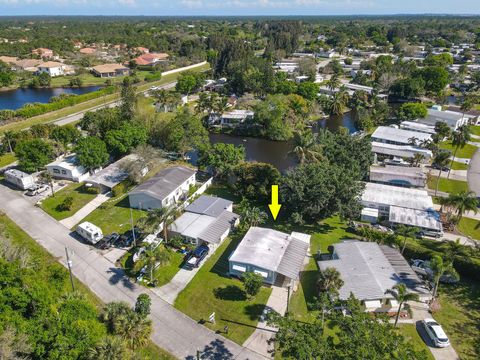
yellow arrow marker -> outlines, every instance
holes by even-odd
[[[272,185],[272,192],[271,199],[272,197],[271,204],[269,204],[269,207],[272,214],[273,219],[276,220],[277,217],[279,212],[282,205],[281,206],[278,202],[278,185]]]

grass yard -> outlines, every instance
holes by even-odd
[[[184,259],[184,255],[177,251],[171,250],[171,259],[169,264],[163,266],[156,269],[154,273],[154,276],[157,281],[157,287],[160,287],[170,282],[175,275],[180,269]],[[133,255],[137,250],[137,248],[133,248],[119,260],[120,263],[128,275],[129,277],[136,278],[138,274],[138,272],[134,270]],[[149,278],[149,273],[146,278],[150,279]],[[159,246],[164,246],[163,244]]]
[[[407,342],[412,345],[414,349],[418,351],[425,350],[427,354],[426,360],[433,360],[435,359],[418,332],[415,325],[411,324],[400,324],[398,328],[399,332],[403,335]]]
[[[0,156],[0,168],[4,167],[11,164],[17,160],[15,154],[11,153],[7,153],[5,154]]]
[[[55,77],[51,79],[51,87],[68,87],[71,79],[78,78],[82,79],[82,86],[102,86],[106,84],[106,78],[102,78],[89,73],[78,75],[72,75]],[[153,73],[149,71],[138,71],[137,69],[136,74],[137,76],[142,82],[146,76]],[[110,81],[115,84],[119,84],[123,82],[125,76],[117,76],[119,77],[109,78]]]
[[[468,218],[462,217],[459,224],[457,225],[457,229],[463,234],[468,237],[472,237],[474,239],[480,240],[480,221],[475,219]]]
[[[317,314],[313,311],[309,311],[309,305],[313,302],[316,295],[316,284],[318,276],[318,267],[313,257],[310,257],[309,263],[300,274],[300,283],[296,292],[292,295],[289,306],[290,313],[294,315],[296,319],[303,321],[312,321]],[[351,239],[357,236],[348,232],[346,223],[341,221],[338,217],[332,217],[321,222],[316,228],[311,238],[310,245],[311,254],[314,255],[319,251],[325,253],[330,245],[334,244],[344,239]]]
[[[52,266],[58,266],[58,273],[57,278],[61,272],[64,278],[68,279],[68,271],[61,265],[57,262],[55,258],[39,245],[27,234],[5,215],[0,213],[0,233],[12,240],[12,243],[28,251],[33,260],[35,266],[40,268],[36,272],[37,276],[48,274],[47,267]],[[176,358],[164,350],[160,349],[153,343],[149,342],[148,344],[135,350],[135,356],[142,359],[169,360],[173,360]],[[83,295],[87,301],[96,307],[100,313],[104,303],[97,297],[82,283],[74,277],[75,288],[77,292]],[[65,288],[63,290],[65,294],[70,293],[70,282],[67,279]],[[50,271],[50,275],[54,274]]]
[[[457,158],[468,158],[468,159],[472,158],[474,154],[478,148],[475,146],[470,144],[466,144],[463,148],[459,148],[456,155]],[[456,149],[452,146],[451,141],[447,141],[440,143],[440,144],[439,148],[451,151],[452,155],[452,157],[455,150]]]
[[[443,285],[440,289],[440,296],[441,310],[434,314],[434,318],[441,324],[449,338],[453,346],[462,360],[475,360],[480,358],[480,334],[479,330],[480,326],[480,283],[478,281],[462,280],[457,285]]]
[[[469,165],[454,161],[452,164],[452,170],[468,170],[469,166]]]
[[[475,135],[480,136],[480,125],[471,125],[470,128],[471,134]]]
[[[51,216],[57,220],[61,220],[69,217],[76,213],[80,209],[89,202],[94,199],[97,195],[88,191],[88,190],[83,183],[73,183],[56,192],[54,197],[50,196],[45,199],[41,202],[41,208]],[[70,210],[61,210],[60,207],[63,202],[68,197],[73,197],[73,202]]]
[[[224,242],[206,262],[193,279],[179,295],[175,302],[175,307],[197,321],[202,322],[209,328],[215,331],[223,331],[225,325],[229,327],[228,334],[221,334],[241,345],[254,331],[259,318],[270,295],[271,289],[264,286],[254,298],[248,300],[245,295],[241,281],[228,276],[228,257],[240,241],[243,235],[237,232],[225,240]],[[216,312],[216,324],[209,323],[208,318],[212,312]]]
[[[449,179],[441,177],[439,180],[439,185],[438,190],[442,192],[451,193],[458,193],[462,191],[468,191],[468,182],[464,181]],[[437,177],[429,175],[427,183],[428,188],[435,190],[437,183]]]
[[[115,232],[122,233],[131,229],[130,209],[127,196],[126,194],[119,197],[111,199],[104,203],[84,218],[80,222],[88,221],[101,228],[104,234],[109,234]],[[131,209],[134,225],[138,220],[138,219],[146,215],[146,211],[135,209]]]

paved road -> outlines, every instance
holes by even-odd
[[[471,160],[470,165],[467,176],[469,188],[470,190],[475,192],[479,198],[480,196],[480,150],[477,150]]]
[[[19,193],[0,184],[0,210],[6,214],[43,247],[65,265],[65,245],[75,253],[72,258],[74,275],[94,292],[103,302],[120,301],[125,301],[133,305],[138,295],[142,293],[149,293],[152,299],[152,308],[151,317],[153,321],[154,331],[151,339],[159,346],[167,350],[177,357],[183,359],[195,360],[197,349],[203,352],[202,359],[247,359],[254,360],[266,358],[214,333],[177,310],[152,292],[129,281],[122,270],[115,267],[113,263],[108,260],[91,247],[74,238],[68,229],[39,209],[35,207]]]
[[[111,101],[82,111],[77,113],[66,116],[53,122],[55,124],[61,126],[67,125],[67,124],[81,120],[86,112],[99,110],[99,109],[108,107],[110,108],[118,106],[120,103],[119,99],[116,101]],[[160,89],[164,89],[166,90],[175,87],[177,81],[168,83],[159,87]],[[146,90],[141,93],[147,93],[150,90]]]

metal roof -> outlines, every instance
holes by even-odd
[[[424,186],[427,178],[426,174],[423,172],[421,168],[415,167],[404,167],[392,166],[388,165],[383,167],[381,166],[370,166],[370,181],[389,182],[396,182],[400,183],[405,182],[409,183],[412,185],[422,187]]]
[[[215,218],[210,216],[199,214],[184,212],[171,226],[171,230],[184,236],[192,238],[197,239],[207,227],[215,221]]]
[[[367,182],[361,200],[367,206],[371,206],[367,203],[373,203],[381,205],[396,206],[421,210],[433,209],[433,202],[431,197],[426,190],[408,188]]]
[[[413,158],[416,153],[423,154],[426,158],[430,158],[433,156],[431,151],[429,150],[409,145],[402,145],[390,144],[372,141],[371,146],[372,144],[372,152],[386,155],[404,158]]]
[[[162,201],[170,194],[183,184],[187,180],[197,172],[195,170],[181,166],[174,166],[162,170],[148,180],[138,186],[128,194],[145,194],[153,197],[161,201]]]
[[[434,125],[438,122],[444,122],[450,127],[456,129],[458,122],[462,120],[463,116],[462,113],[455,112],[451,111],[443,111],[432,109],[428,109],[428,114],[426,118],[418,119],[418,122],[429,125]]]
[[[418,141],[429,140],[431,139],[431,135],[426,133],[415,131],[384,126],[380,126],[374,131],[375,132],[371,135],[372,139],[377,139],[384,140],[396,143],[409,144],[411,139],[414,138]]]
[[[138,159],[138,156],[131,154],[124,157],[113,163],[89,177],[87,181],[89,183],[102,185],[111,189],[112,188],[124,180],[128,177],[128,173],[123,170],[122,166],[129,161],[133,161]]]
[[[240,216],[230,211],[225,211],[221,215],[206,227],[198,237],[201,240],[209,243],[213,243],[217,244],[220,243],[222,235],[228,230],[232,228],[235,222]]]
[[[436,211],[428,210],[420,210],[408,208],[394,206],[390,206],[389,221],[393,223],[406,225],[439,231],[442,231],[442,224],[440,220],[440,215]]]
[[[229,261],[237,262],[252,265],[267,270],[279,273],[291,278],[297,278],[299,271],[303,265],[303,261],[307,253],[310,236],[306,234],[294,233],[291,235],[272,229],[256,227],[251,227],[247,232],[242,240],[230,257]]]
[[[202,214],[211,216],[216,217],[223,213],[223,212],[233,204],[233,202],[219,197],[210,196],[206,195],[202,195],[192,203],[185,208],[185,210],[194,213]]]

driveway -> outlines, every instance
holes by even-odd
[[[35,207],[18,193],[0,185],[0,209],[66,267],[65,246],[73,251],[73,274],[104,302],[119,301],[125,301],[133,306],[138,295],[142,293],[148,293],[152,300],[151,316],[153,323],[153,330],[152,339],[155,344],[182,359],[195,359],[197,350],[203,351],[202,359],[264,359],[263,356],[245,348],[209,330],[177,310],[150,290],[139,286],[131,282],[122,270],[114,267],[112,263],[92,248],[76,239],[68,229],[39,209]]]

